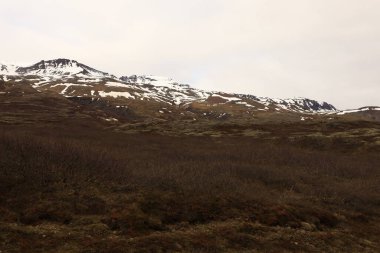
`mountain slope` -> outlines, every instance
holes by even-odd
[[[366,107],[362,107],[358,109],[348,110],[339,111],[337,114],[338,115],[345,118],[354,118],[364,120],[368,120],[379,121],[380,123],[380,107],[376,106],[368,106]]]
[[[97,77],[112,77],[108,73],[102,72],[73,60],[65,59],[59,59],[46,61],[43,60],[31,66],[27,67],[21,67],[17,68],[16,73],[24,75],[31,75],[50,76],[54,77],[59,78],[70,76],[74,76]]]
[[[154,76],[139,76],[135,75],[118,77],[85,65],[74,60],[64,59],[41,61],[28,67],[19,67],[11,65],[0,65],[0,77],[4,82],[11,83],[27,82],[34,88],[40,92],[52,92],[60,94],[68,98],[76,98],[106,101],[115,107],[123,107],[127,106],[140,109],[140,114],[150,116],[155,115],[164,116],[166,110],[172,113],[193,115],[195,119],[200,115],[213,115],[218,118],[222,115],[227,115],[235,117],[251,117],[256,114],[265,113],[279,113],[284,112],[302,114],[318,114],[333,113],[337,111],[333,105],[305,98],[285,99],[275,99],[250,95],[206,91],[193,88],[186,84],[179,83],[169,78]]]

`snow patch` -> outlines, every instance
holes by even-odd
[[[98,91],[99,95],[99,96],[104,97],[112,97],[116,98],[120,97],[129,98],[135,99],[135,96],[132,95],[128,92],[116,92],[112,91],[110,92]]]

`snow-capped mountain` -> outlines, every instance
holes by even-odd
[[[10,65],[0,64],[0,75],[17,75],[16,71],[18,68],[18,67],[14,65]]]
[[[80,63],[74,60],[64,59],[57,59],[55,60],[41,61],[37,63],[30,66],[23,67],[11,65],[0,64],[0,75],[11,77],[15,79],[39,80],[40,83],[54,81],[58,80],[67,81],[71,80],[74,78],[96,79],[103,78],[116,78],[116,77],[104,72],[97,70],[86,65]]]
[[[367,107],[362,107],[358,109],[344,110],[335,113],[341,117],[345,117],[352,118],[352,117],[361,119],[362,120],[370,120],[379,121],[380,123],[380,107],[378,106],[365,106]]]
[[[336,114],[340,115],[344,115],[347,114],[356,113],[369,112],[380,111],[380,107],[376,106],[369,106],[365,107],[362,107],[358,109],[353,109],[340,111]]]
[[[21,67],[17,68],[16,72],[23,75],[34,75],[47,76],[59,78],[66,76],[94,77],[113,77],[107,73],[100,71],[80,63],[74,60],[64,59],[58,59],[54,60],[45,61],[43,60],[31,66],[25,67]]]
[[[279,112],[284,111],[302,113],[327,113],[336,112],[336,108],[331,104],[304,98],[286,99],[275,99],[250,95],[205,91],[193,88],[186,84],[182,84],[166,77],[137,75],[123,76],[119,78],[115,76],[102,71],[97,70],[74,60],[64,59],[57,59],[55,60],[41,61],[35,64],[25,67],[19,67],[12,65],[0,65],[0,78],[8,82],[16,82],[26,81],[36,89],[41,92],[48,91],[53,91],[67,97],[86,97],[95,99],[120,100],[152,101],[165,104],[169,106],[187,106],[197,104],[201,104],[205,107],[211,107],[236,108],[236,110],[246,110],[260,112],[270,111],[271,112]]]

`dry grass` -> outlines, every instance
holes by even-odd
[[[23,127],[2,128],[0,135],[0,249],[5,252],[244,252],[265,251],[269,252],[290,251],[329,251],[366,250],[372,253],[380,249],[375,235],[380,232],[378,212],[380,205],[380,158],[376,152],[343,152],[336,150],[319,151],[288,143],[264,141],[246,137],[173,137],[143,134],[127,135],[101,130],[71,127],[27,128]]]

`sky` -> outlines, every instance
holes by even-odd
[[[306,97],[331,103],[340,109],[356,108],[369,105],[380,105],[380,0],[374,0],[185,0],[16,0],[0,0],[0,62],[30,65],[43,59],[70,58],[100,70],[117,75],[149,74],[171,77],[178,81],[200,89],[250,94],[278,98]]]

